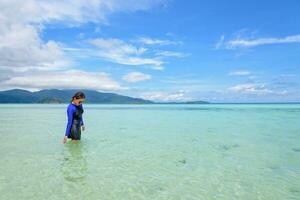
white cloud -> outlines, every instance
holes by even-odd
[[[62,68],[68,65],[70,62],[65,56],[60,44],[54,41],[43,42],[40,38],[38,31],[35,27],[29,25],[17,23],[10,24],[0,23],[0,68],[10,68],[17,71],[24,71],[33,68],[44,70],[54,70]]]
[[[151,92],[146,92],[141,94],[141,98],[142,98],[154,101],[170,102],[171,101],[187,101],[192,100],[192,98],[187,96],[186,93],[186,91],[182,90],[178,90],[180,91],[170,93],[168,92],[155,91]]]
[[[216,42],[215,49],[220,49],[222,46],[224,42],[225,37],[226,36],[222,35],[217,43]]]
[[[157,50],[156,55],[161,56],[170,57],[174,57],[181,58],[187,56],[186,54],[180,52],[168,51],[158,51]]]
[[[249,75],[252,73],[250,71],[246,70],[235,70],[237,71],[233,71],[229,72],[229,75],[234,76],[244,76]]]
[[[158,39],[147,37],[141,37],[137,39],[138,42],[148,45],[173,45],[182,44],[182,42],[180,41],[176,41],[166,40]]]
[[[129,82],[137,82],[142,81],[149,80],[151,79],[151,75],[142,73],[140,72],[131,72],[123,76],[123,80],[125,80]]]
[[[159,58],[153,57],[149,58],[145,57],[142,57],[142,54],[148,49],[141,47],[139,48],[131,44],[127,43],[122,40],[112,38],[106,39],[100,38],[96,38],[98,39],[92,39],[88,42],[96,47],[97,47],[95,52],[94,54],[99,57],[115,63],[126,65],[150,65],[159,66],[164,63]]]
[[[215,46],[215,49],[222,49],[220,48],[230,49],[249,48],[264,45],[280,44],[295,43],[300,43],[300,34],[296,35],[292,35],[280,38],[272,37],[258,38],[254,38],[253,33],[250,37],[244,36],[242,36],[239,31],[237,35],[234,39],[233,39],[226,41],[225,42],[225,37],[223,34],[220,39]]]
[[[228,90],[239,93],[243,93],[258,94],[266,94],[273,93],[273,91],[267,88],[265,85],[261,84],[262,85],[254,84],[239,84],[228,88]]]
[[[253,47],[261,45],[275,44],[290,43],[300,43],[300,35],[294,35],[290,36],[287,36],[283,38],[261,38],[249,40],[245,39],[237,39],[229,41],[227,43],[226,47],[229,49],[242,48]]]
[[[117,12],[132,12],[140,10],[146,10],[156,6],[165,4],[166,0],[155,0],[151,1],[147,0],[129,0],[125,1],[119,0],[94,0],[90,1],[80,0],[54,0],[50,1],[40,0],[30,0],[24,1],[18,0],[2,1],[1,2],[1,11],[3,15],[2,17],[5,16],[9,19],[16,21],[20,21],[28,23],[45,23],[58,22],[67,24],[72,26],[88,22],[103,23],[108,23],[106,18],[110,14]]]
[[[158,5],[163,5],[166,0],[129,0],[125,1],[119,0],[94,0],[90,1],[78,0],[54,0],[50,1],[42,0],[0,0],[0,86],[1,90],[15,88],[15,87],[32,90],[37,90],[47,88],[86,88],[98,90],[120,90],[128,88],[122,87],[107,74],[99,72],[88,72],[77,70],[72,70],[73,61],[69,55],[78,52],[85,54],[90,53],[90,49],[80,49],[69,47],[57,41],[42,39],[43,33],[48,25],[60,25],[64,27],[68,27],[79,26],[85,23],[92,22],[97,24],[97,32],[102,24],[108,24],[108,16],[116,12],[133,12],[139,10],[146,10]],[[132,57],[128,60],[119,56],[120,62],[150,64],[158,68],[161,63],[159,60],[151,59],[145,59],[137,57]],[[127,45],[128,49],[122,49],[125,53],[129,54],[140,55],[147,49],[143,48],[135,49]],[[87,37],[81,32],[77,38],[81,40]]]
[[[150,65],[151,69],[158,70],[164,70],[164,67],[162,66],[151,66]]]
[[[21,88],[31,90],[35,90],[55,88],[69,89],[76,88],[83,88],[97,90],[112,90],[116,91],[117,90],[128,89],[120,86],[119,83],[110,78],[109,74],[101,72],[87,72],[79,70],[69,70],[67,71],[29,71],[24,73],[14,74],[10,77],[4,80],[0,81],[1,89],[3,90],[13,88]]]
[[[116,12],[131,12],[139,10],[145,10],[158,5],[164,4],[165,0],[156,0],[152,1],[146,0],[130,0],[126,1],[116,0],[95,0],[91,1],[77,0],[67,0],[63,1],[55,0],[51,1],[35,0],[28,0],[24,1],[18,0],[0,0],[0,6],[1,10],[0,15],[0,68],[5,69],[10,68],[16,71],[24,71],[32,69],[49,70],[61,69],[70,66],[70,62],[64,53],[62,45],[55,41],[42,41],[41,35],[48,24],[57,23],[67,26],[78,26],[84,23],[91,22],[102,24],[108,24],[107,16]],[[140,60],[136,61],[131,62],[141,62]],[[144,62],[150,62],[149,60]]]

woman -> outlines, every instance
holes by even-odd
[[[65,134],[63,141],[64,145],[67,141],[67,138],[71,138],[74,143],[79,142],[77,141],[81,139],[81,127],[84,132],[85,128],[83,121],[82,116],[82,115],[84,111],[82,106],[82,102],[84,102],[85,98],[84,92],[78,91],[73,96],[70,103],[67,108],[67,113],[68,121]]]

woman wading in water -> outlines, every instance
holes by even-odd
[[[82,102],[84,102],[85,98],[84,92],[78,91],[73,96],[67,108],[67,113],[68,121],[65,134],[63,141],[64,145],[66,143],[68,138],[71,138],[74,143],[78,142],[81,138],[81,127],[83,132],[86,129],[83,122],[82,115],[84,111],[82,106]]]

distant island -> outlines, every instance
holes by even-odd
[[[69,103],[72,96],[79,89],[65,89],[61,90],[57,89],[47,89],[34,92],[29,91],[21,89],[11,89],[13,90],[0,91],[0,103],[31,103],[52,104],[56,104]],[[140,98],[136,98],[117,94],[113,93],[109,93],[99,92],[95,90],[88,90],[82,89],[82,91],[86,94],[87,98],[85,103],[92,104],[205,104],[210,103],[205,101],[198,101],[176,102],[156,102]]]

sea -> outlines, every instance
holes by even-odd
[[[84,111],[83,118],[85,129],[81,134],[81,140],[75,144],[69,139],[67,143],[62,144],[67,124],[67,104],[0,104],[0,200],[7,200],[72,200],[76,199],[81,200],[300,200],[300,104],[157,104],[153,105],[83,104]]]

